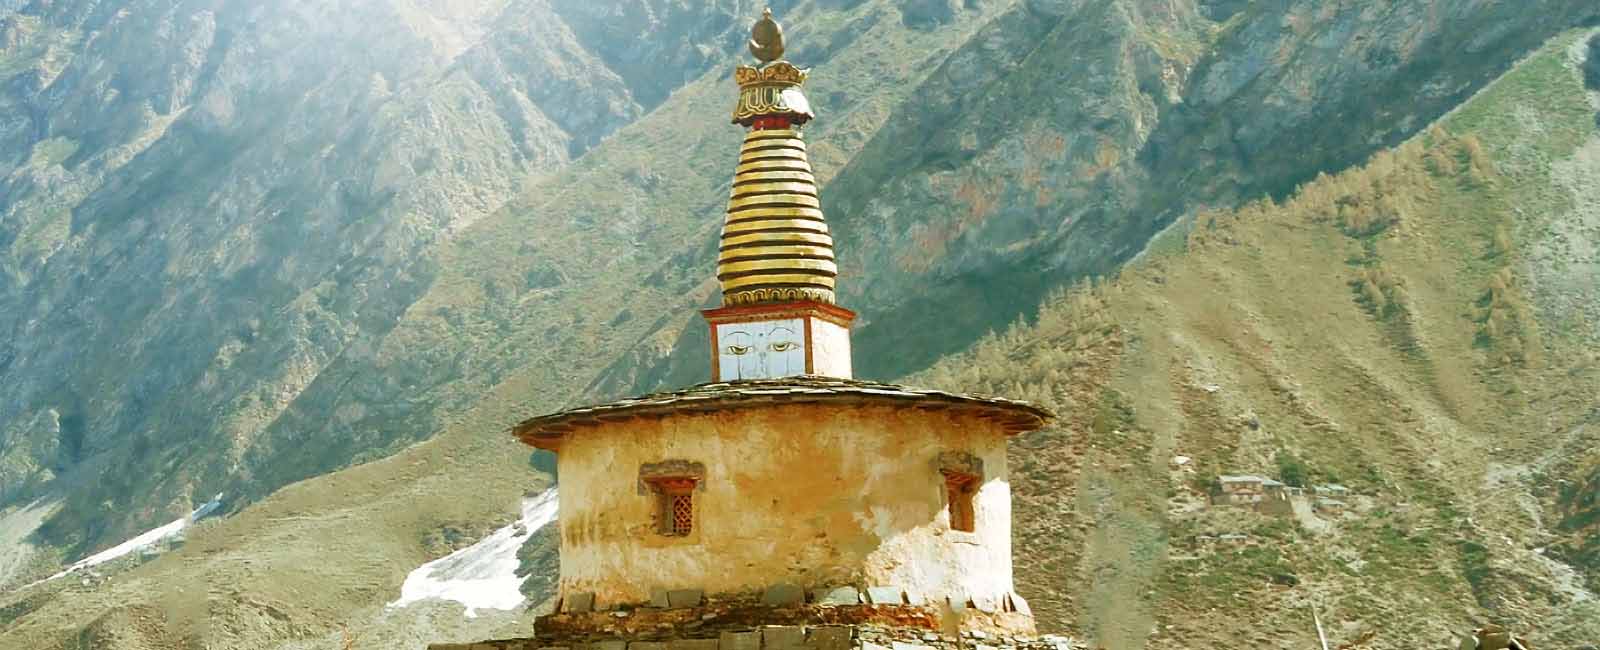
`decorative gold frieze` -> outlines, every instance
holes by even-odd
[[[731,306],[738,305],[750,305],[766,303],[807,301],[830,302],[834,299],[832,289],[805,288],[795,287],[782,287],[784,288],[755,289],[724,295],[724,303]]]
[[[735,71],[735,80],[741,88],[753,85],[764,85],[793,87],[802,85],[806,81],[809,71],[797,67],[786,61],[779,61],[763,67],[759,67],[743,65],[737,67]]]
[[[748,126],[758,117],[785,117],[800,125],[814,117],[808,101],[796,86],[753,85],[741,88],[739,101],[733,112],[732,122]]]

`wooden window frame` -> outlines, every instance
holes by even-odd
[[[679,539],[690,537],[696,533],[697,521],[697,506],[695,494],[704,488],[705,467],[702,463],[681,459],[673,459],[640,465],[637,488],[640,495],[648,495],[655,499],[654,512],[654,532],[661,537]]]
[[[962,540],[976,542],[977,508],[976,497],[986,479],[983,460],[974,454],[963,451],[946,451],[938,454],[934,460],[934,467],[941,476],[949,527]]]
[[[945,485],[947,506],[950,528],[955,531],[970,533],[976,533],[976,518],[975,497],[982,480],[976,475],[952,471],[943,471]]]
[[[658,534],[669,537],[687,537],[694,532],[695,509],[694,504],[694,493],[697,481],[688,477],[671,477],[652,480],[658,500]]]

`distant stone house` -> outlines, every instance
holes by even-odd
[[[1319,496],[1326,497],[1332,499],[1342,499],[1348,497],[1351,493],[1350,489],[1345,486],[1337,484],[1327,484],[1325,485],[1319,485],[1314,487],[1314,493]]]
[[[1218,478],[1212,489],[1211,502],[1213,506],[1230,506],[1247,507],[1266,514],[1282,516],[1289,516],[1293,514],[1293,498],[1302,494],[1302,490],[1287,485],[1274,479],[1253,475],[1225,475]]]
[[[1212,499],[1213,505],[1238,505],[1251,506],[1262,501],[1265,497],[1267,483],[1271,480],[1260,476],[1246,475],[1225,475],[1219,477],[1216,484],[1213,488]]]

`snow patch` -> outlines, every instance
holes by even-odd
[[[153,546],[172,538],[193,523],[218,509],[223,495],[219,494],[210,501],[197,508],[188,515],[141,534],[107,550],[91,555],[70,565],[58,573],[38,582],[41,583],[68,575],[75,572],[90,568]]]
[[[478,609],[508,610],[516,608],[525,600],[519,589],[525,580],[514,575],[519,563],[516,555],[518,550],[532,535],[555,519],[558,507],[557,489],[553,487],[540,494],[523,501],[520,519],[514,524],[501,528],[479,542],[421,566],[410,573],[402,585],[400,598],[390,603],[388,607],[399,607],[429,599],[454,601],[465,606],[468,619],[476,617]]]

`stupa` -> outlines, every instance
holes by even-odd
[[[949,647],[1038,644],[1027,602],[1013,590],[1010,498],[1006,451],[1008,437],[1041,428],[1054,416],[1045,409],[1019,401],[912,388],[853,379],[849,335],[854,313],[834,303],[838,269],[801,129],[815,116],[801,90],[808,72],[782,59],[782,31],[768,11],[753,28],[750,49],[761,63],[735,69],[739,95],[731,120],[746,130],[722,232],[717,269],[723,304],[702,312],[710,330],[711,383],[535,417],[513,426],[513,435],[533,447],[556,452],[562,495],[559,508],[560,572],[556,611],[536,619],[532,638],[433,647],[443,649],[574,648],[589,650],[835,650],[899,645]]]

